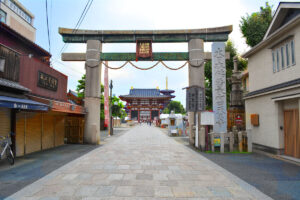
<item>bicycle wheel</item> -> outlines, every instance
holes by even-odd
[[[12,152],[10,148],[9,147],[6,151],[6,157],[8,161],[11,165],[14,165],[14,157]]]

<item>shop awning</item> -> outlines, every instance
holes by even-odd
[[[0,107],[3,107],[15,109],[31,110],[48,111],[49,106],[45,104],[40,103],[32,100],[26,99],[16,98],[4,96],[0,96]]]
[[[72,114],[86,114],[85,108],[82,106],[73,104],[66,102],[52,100],[40,97],[38,97],[31,95],[27,95],[30,99],[44,104],[49,105],[49,111],[60,112],[62,112]]]

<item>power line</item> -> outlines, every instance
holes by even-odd
[[[48,5],[47,0],[45,1],[46,5],[46,14],[47,28],[48,38],[49,52],[52,53],[50,52],[51,50],[50,35],[49,27],[48,16]]]
[[[68,68],[75,72],[81,74],[79,75],[83,75],[85,74],[81,72],[76,70],[71,67],[56,59],[53,59],[53,62],[55,62]]]
[[[83,11],[82,11],[81,15],[76,24],[74,28],[72,33],[76,33],[83,21],[85,17],[93,2],[93,0],[88,0],[85,6]],[[66,42],[60,51],[59,55],[65,50],[68,45]]]

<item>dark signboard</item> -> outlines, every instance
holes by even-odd
[[[38,84],[37,84],[38,86],[49,90],[56,91],[57,91],[58,83],[58,79],[52,76],[40,71],[38,71]]]
[[[187,88],[186,95],[186,110],[189,112],[193,112],[204,111],[205,109],[205,95],[204,88],[198,87],[189,87],[191,88]]]
[[[145,58],[143,59],[147,58],[152,59],[152,41],[150,40],[137,40],[136,43],[136,60],[138,61],[139,58]]]

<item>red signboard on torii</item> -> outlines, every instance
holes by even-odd
[[[136,60],[137,62],[139,58],[143,58],[143,59],[147,58],[152,60],[152,41],[150,40],[137,40],[136,43]]]
[[[104,72],[104,112],[105,118],[104,123],[104,127],[108,127],[109,125],[109,92],[108,75],[108,69],[109,68],[105,67]],[[107,60],[106,63],[107,65]]]

